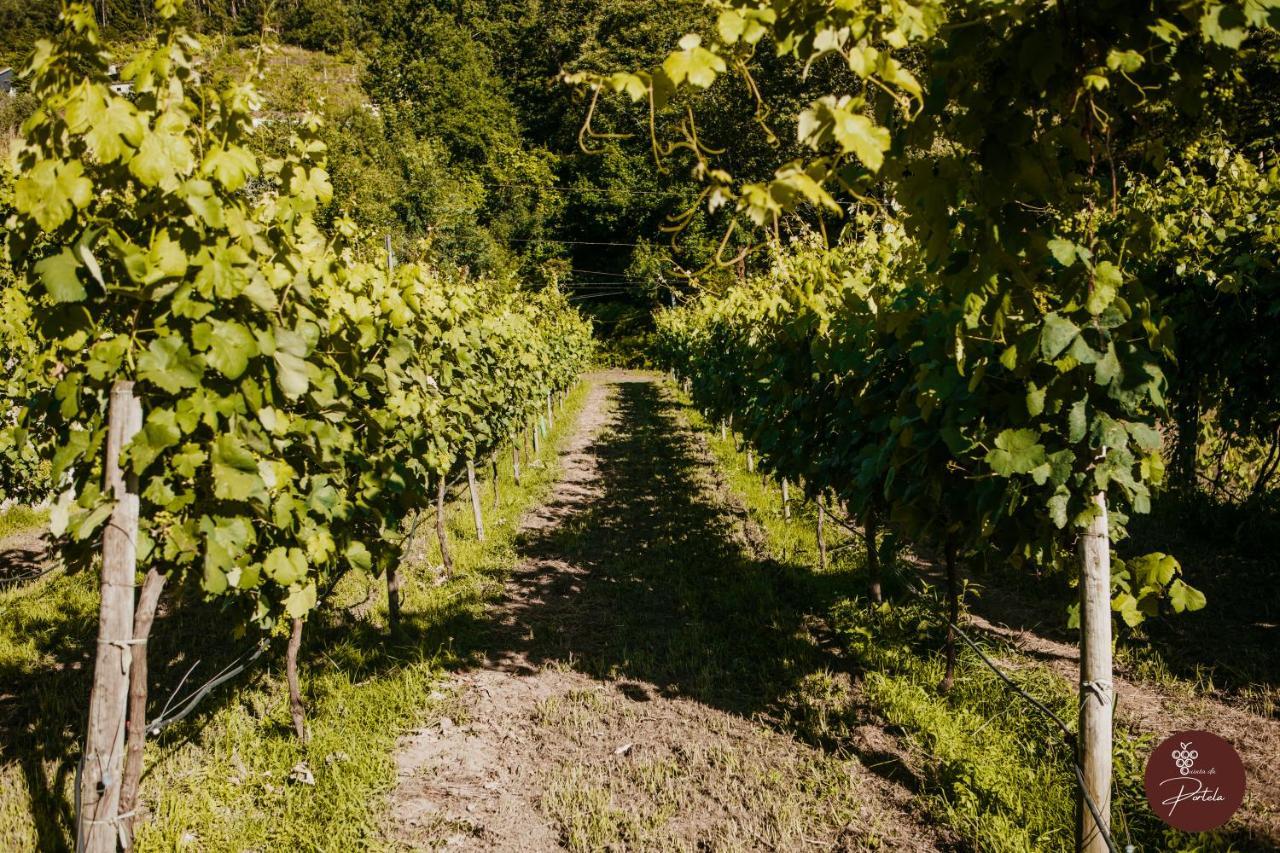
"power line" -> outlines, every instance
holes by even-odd
[[[621,278],[635,280],[641,278],[637,276],[633,276],[623,273],[613,273],[609,272],[576,268],[571,268],[571,272],[574,272],[587,274]]]
[[[607,189],[595,187],[575,187],[559,185],[547,185],[500,183],[494,183],[480,182],[480,186],[495,188],[518,189],[531,189],[543,191],[554,191],[566,193],[597,193],[619,193],[637,195],[666,196],[674,195],[671,191],[633,189],[612,187]]]
[[[558,243],[568,245],[590,245],[594,246],[637,247],[643,244],[634,243],[581,241],[569,240],[552,237],[546,237],[544,238],[506,238],[506,242],[516,242],[535,243],[539,242],[552,243]]]

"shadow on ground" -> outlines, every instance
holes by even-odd
[[[856,581],[847,574],[816,575],[751,553],[733,513],[707,494],[707,459],[680,421],[678,408],[653,381],[615,383],[614,418],[584,451],[598,460],[597,492],[579,507],[550,505],[548,512],[564,515],[560,525],[525,533],[518,547],[527,567],[510,582],[504,620],[492,622],[475,634],[473,652],[514,670],[543,665],[568,665],[591,676],[626,681],[624,688],[642,701],[652,688],[669,697],[687,697],[748,718],[779,719],[780,702],[814,671],[841,668],[842,660],[822,647],[812,628],[836,600],[853,594]],[[457,625],[459,637],[470,633]]]

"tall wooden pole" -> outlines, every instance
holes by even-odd
[[[148,689],[148,640],[167,577],[152,567],[147,573],[136,605],[133,630],[134,643],[131,660],[126,748],[120,804],[120,815],[127,816],[135,811],[143,768],[146,733],[146,716]],[[134,822],[133,817],[122,817],[122,823],[131,842]]]
[[[828,569],[828,558],[825,535],[825,517],[826,513],[822,497],[820,496],[817,503],[818,510],[817,523],[817,531],[816,535],[819,554],[820,569],[824,572]]]
[[[117,381],[111,390],[105,464],[105,490],[116,502],[102,537],[101,598],[93,683],[90,696],[87,736],[80,779],[79,848],[84,853],[114,853],[122,830],[118,819],[125,752],[125,732],[132,648],[139,502],[137,479],[120,468],[120,453],[142,427],[142,411],[131,381]]]
[[[447,474],[441,474],[437,486],[436,513],[436,527],[445,578],[452,578],[453,564],[448,542],[446,523]]]
[[[790,505],[789,486],[787,478],[782,478],[781,483],[782,510],[784,520],[790,520],[791,516]]]
[[[482,513],[481,498],[473,460],[467,459],[466,464],[469,491],[473,513],[473,519],[476,531],[477,540],[482,542],[486,540]]]
[[[1078,850],[1082,853],[1109,853],[1106,839],[1110,832],[1110,800],[1112,773],[1112,735],[1114,695],[1112,683],[1112,621],[1110,597],[1110,557],[1107,507],[1105,493],[1098,493],[1093,498],[1097,513],[1079,540],[1081,570],[1080,591],[1081,652],[1080,675],[1079,763],[1083,773],[1083,794],[1089,797],[1098,810],[1101,826],[1082,797],[1079,806],[1079,837]]]
[[[298,666],[298,662],[304,623],[301,618],[293,618],[291,628],[291,632],[286,654],[286,672],[290,703],[290,711],[296,735],[303,744],[308,742],[306,723],[305,706],[301,697]]]

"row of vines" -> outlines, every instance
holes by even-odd
[[[878,528],[946,562],[954,601],[959,560],[984,559],[1076,574],[1080,593],[1080,850],[1110,848],[1112,609],[1132,626],[1165,607],[1179,612],[1204,607],[1205,598],[1183,580],[1178,562],[1164,553],[1113,562],[1109,545],[1125,536],[1130,515],[1147,512],[1165,477],[1171,399],[1181,407],[1213,408],[1266,437],[1275,420],[1276,348],[1259,340],[1276,309],[1278,167],[1274,149],[1274,78],[1280,6],[1274,2],[905,2],[883,3],[729,0],[701,33],[690,33],[656,68],[571,76],[594,93],[582,140],[610,139],[622,125],[599,97],[610,91],[647,104],[653,153],[660,167],[689,166],[709,215],[728,219],[720,261],[731,266],[770,246],[769,264],[754,278],[659,315],[656,341],[661,363],[689,382],[696,405],[742,432],[766,470],[846,506],[874,543]],[[771,175],[736,157],[736,143],[699,134],[700,111],[723,103],[705,90],[735,86],[779,151]],[[774,95],[778,62],[796,69],[790,85]],[[785,246],[784,231],[811,235]]]
[[[14,279],[5,290],[6,353],[5,491],[28,500],[39,482],[53,492],[52,525],[72,565],[89,565],[101,543],[102,605],[87,740],[79,783],[80,845],[90,851],[112,850],[130,834],[146,734],[146,642],[162,590],[181,584],[227,602],[226,613],[266,632],[291,629],[290,678],[296,684],[296,653],[304,621],[345,571],[386,577],[393,630],[399,611],[397,565],[411,520],[443,506],[448,485],[547,417],[590,357],[590,329],[559,293],[522,291],[517,282],[477,280],[384,259],[352,220],[322,230],[316,215],[332,194],[316,120],[299,123],[281,151],[263,151],[252,130],[257,97],[250,82],[217,88],[202,79],[198,43],[171,23],[119,73],[134,92],[116,95],[91,6],[69,4],[56,39],[38,44],[28,74],[38,109],[25,125],[0,189]],[[178,13],[178,0],[159,0],[156,14],[170,23]],[[294,722],[305,737],[299,702]]]

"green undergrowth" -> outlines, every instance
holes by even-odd
[[[16,505],[0,513],[0,541],[13,535],[37,530],[48,523],[48,509],[34,509],[20,505]]]
[[[402,568],[405,584],[401,632],[388,636],[383,582],[349,575],[340,582],[333,606],[311,615],[301,651],[301,685],[308,716],[310,744],[300,744],[291,730],[281,637],[239,678],[213,691],[196,711],[149,743],[142,796],[153,815],[138,831],[137,851],[381,850],[391,845],[380,834],[383,799],[395,784],[394,747],[399,735],[444,714],[458,715],[440,677],[458,661],[453,639],[477,624],[517,560],[516,539],[519,517],[546,496],[557,475],[556,451],[567,438],[587,392],[584,384],[572,393],[539,458],[523,465],[521,486],[513,484],[509,451],[501,459],[497,510],[487,469],[481,471],[487,542],[476,542],[465,485],[450,506],[447,520],[455,566],[452,579],[443,579],[432,519],[426,519],[411,541]],[[0,714],[0,850],[67,850],[71,844],[71,794],[88,689],[97,600],[93,571],[70,575],[59,572],[0,596],[0,704],[8,713]],[[157,715],[191,666],[198,663],[178,695],[185,695],[254,647],[250,639],[223,634],[215,608],[183,607],[158,621],[153,637],[151,715]],[[12,685],[22,685],[21,695],[8,695]]]
[[[930,588],[923,599],[906,592],[902,565],[887,568],[888,601],[877,609],[861,593],[844,597],[828,608],[824,627],[844,655],[856,688],[834,676],[812,676],[787,702],[785,725],[834,751],[855,754],[869,768],[921,794],[925,809],[975,850],[1036,853],[1074,850],[1076,784],[1071,766],[1071,749],[1055,723],[1010,692],[973,651],[961,644],[954,686],[945,697],[936,690],[945,670],[941,653],[945,635],[941,596]],[[764,540],[756,543],[777,561],[819,575],[815,511],[793,490],[790,522],[782,517],[780,486],[760,474],[747,472],[745,456],[732,434],[726,439],[690,406],[685,417],[704,435],[733,500],[743,505]],[[1115,737],[1116,786],[1113,801],[1113,831],[1120,850],[1132,842],[1136,851],[1217,851],[1250,849],[1247,841],[1227,833],[1184,835],[1163,825],[1146,806],[1141,776],[1151,740],[1119,727]],[[1078,713],[1070,684],[1039,662],[998,639],[971,633],[1007,674],[1074,729]],[[858,543],[837,550],[827,573],[848,576],[848,589],[865,590],[864,548]],[[872,721],[894,737],[896,749],[858,736],[857,728]],[[849,534],[828,523],[828,549],[848,542]]]

